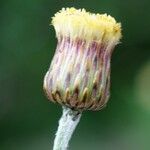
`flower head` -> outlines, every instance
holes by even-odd
[[[116,44],[118,44],[121,37],[121,24],[116,22],[114,18],[106,14],[95,14],[88,12],[84,9],[64,8],[56,14],[52,19],[52,24],[55,29],[58,42],[55,54],[48,72],[45,76],[44,81],[44,88],[47,95],[49,99],[53,101],[69,107],[73,109],[82,110],[96,110],[100,109],[105,106],[107,102],[109,97],[110,77],[110,65],[111,55],[114,48]]]

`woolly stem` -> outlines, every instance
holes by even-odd
[[[82,114],[77,111],[71,110],[70,108],[64,107],[63,106],[63,111],[62,116],[59,121],[59,124],[58,129],[56,133],[56,136],[54,142],[53,150],[67,150],[69,142],[76,127],[80,120],[81,115]]]

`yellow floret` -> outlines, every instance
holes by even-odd
[[[58,36],[62,35],[63,36],[67,36],[73,39],[79,38],[84,39],[88,41],[92,41],[105,42],[109,42],[113,40],[116,44],[118,43],[121,37],[121,24],[116,22],[116,20],[112,17],[106,14],[96,14],[88,12],[84,9],[76,9],[72,7],[73,8],[63,8],[57,13],[55,15],[52,19],[52,24],[54,27],[56,31],[56,35]]]

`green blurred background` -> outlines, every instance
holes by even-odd
[[[61,115],[61,107],[52,103],[47,101],[42,88],[43,78],[48,68],[54,53],[56,45],[55,33],[53,27],[49,25],[52,15],[63,7],[68,7],[73,6],[77,8],[85,8],[90,11],[94,12],[107,13],[113,16],[122,23],[123,29],[123,36],[122,43],[118,45],[113,54],[112,62],[111,83],[111,97],[107,107],[103,110],[98,112],[85,112],[77,129],[70,143],[70,150],[150,150],[150,0],[144,0],[140,1],[134,0],[126,0],[124,1],[118,0],[42,0],[1,0],[0,9],[0,59],[0,150],[52,150],[54,135],[57,128],[58,120]]]

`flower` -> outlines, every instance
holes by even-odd
[[[62,8],[52,19],[52,24],[54,27],[56,32],[56,36],[58,40],[56,51],[53,59],[49,69],[45,76],[43,86],[49,100],[56,102],[76,110],[98,110],[104,107],[109,99],[110,77],[110,64],[112,52],[116,44],[118,44],[121,37],[121,24],[116,22],[114,18],[106,14],[96,14],[88,12],[84,9],[66,8]]]

